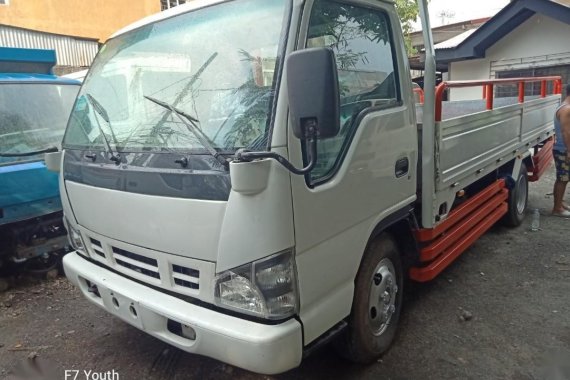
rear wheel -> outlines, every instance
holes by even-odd
[[[364,256],[355,281],[355,293],[352,310],[347,328],[336,344],[337,348],[343,356],[354,362],[367,363],[374,361],[390,347],[395,335],[402,305],[403,281],[403,275],[399,251],[393,239],[387,235],[383,235],[371,244]]]
[[[516,227],[520,225],[524,218],[528,202],[528,181],[526,164],[522,163],[513,188],[509,193],[508,206],[508,213],[504,216],[503,221],[506,226],[512,227]]]

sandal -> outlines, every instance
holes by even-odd
[[[564,218],[570,218],[570,211],[569,211],[565,209],[566,210],[564,210],[560,212],[554,212],[553,211],[552,216]]]

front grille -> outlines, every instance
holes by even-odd
[[[192,289],[199,289],[199,279],[200,273],[198,270],[178,265],[172,264],[172,276],[176,285]]]
[[[114,247],[112,249],[114,259],[117,264],[123,267],[136,272],[156,279],[160,279],[160,277],[157,260],[118,248]]]
[[[153,250],[110,239],[83,229],[82,233],[90,256],[96,260],[123,274],[173,292],[191,296],[207,302],[212,302],[214,297],[211,283],[215,275],[215,264],[205,261]]]
[[[96,254],[103,258],[105,258],[105,255],[101,242],[98,240],[92,238],[90,239],[91,247],[92,251]]]

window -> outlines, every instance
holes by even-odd
[[[358,125],[358,116],[367,110],[390,107],[398,104],[399,99],[391,32],[388,16],[384,11],[323,0],[317,0],[313,6],[308,34],[307,47],[331,47],[336,57],[340,89],[341,117],[341,128],[338,136],[318,141],[318,151],[317,166],[311,173],[310,182],[313,184],[324,181],[334,174],[334,170],[342,160],[343,155]]]
[[[197,119],[200,129],[214,148],[225,154],[232,154],[239,149],[259,150],[266,146],[270,131],[276,82],[272,79],[275,67],[281,65],[283,55],[279,53],[279,45],[283,38],[283,25],[288,9],[286,0],[241,0],[223,2],[214,7],[205,7],[152,23],[114,38],[107,42],[91,67],[74,108],[64,140],[65,149],[100,149],[108,138],[123,152],[166,152],[179,151],[188,154],[204,154],[205,148],[201,141],[169,110],[153,101],[149,97],[171,104]]]
[[[568,83],[570,80],[570,65],[562,65],[560,66],[541,67],[506,71],[501,71],[496,73],[496,78],[538,77],[543,76],[562,76],[562,83]],[[515,83],[511,85],[500,85],[496,86],[495,97],[518,97],[518,87]],[[540,82],[525,83],[525,96],[539,96],[541,84]],[[550,80],[547,84],[547,93],[552,93],[552,83]]]
[[[161,0],[161,10],[165,10],[183,4],[187,2],[187,0]],[[3,1],[7,1],[9,0],[5,0]],[[2,0],[0,0],[1,3]]]
[[[0,153],[26,153],[40,150],[59,145],[63,135],[73,103],[80,86],[73,85],[22,83],[13,83],[7,82],[0,85]],[[0,166],[17,161],[40,160],[44,156],[36,156],[0,158]]]

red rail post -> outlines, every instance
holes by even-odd
[[[486,101],[486,110],[492,110],[494,106],[494,84],[518,84],[519,93],[518,100],[521,103],[525,101],[525,96],[524,92],[526,82],[530,83],[541,82],[541,97],[546,97],[547,89],[547,83],[552,81],[552,94],[558,94],[562,93],[562,81],[560,76],[547,76],[543,77],[532,77],[510,78],[505,78],[486,80],[476,80],[458,81],[442,82],[436,87],[435,106],[435,121],[438,122],[442,120],[442,102],[444,93],[447,88],[458,88],[483,86],[483,97]]]
[[[520,83],[519,81],[519,87],[518,102],[520,103],[524,103],[525,91],[525,83],[521,81]]]
[[[494,98],[493,89],[493,84],[486,84],[486,109],[488,110],[492,110],[493,108],[493,96]]]
[[[436,87],[435,94],[435,121],[438,122],[442,120],[442,107],[443,95],[447,86],[447,82],[442,82]]]
[[[425,98],[423,89],[419,88],[415,88],[414,87],[413,92],[418,94],[419,98],[419,102],[420,104],[424,104],[424,102]]]

